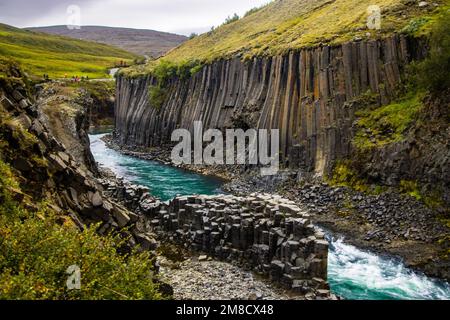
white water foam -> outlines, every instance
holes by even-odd
[[[431,279],[419,273],[413,271],[407,268],[397,259],[381,257],[369,252],[363,251],[353,246],[347,244],[341,239],[331,241],[329,257],[329,280],[333,291],[337,294],[349,299],[405,299],[420,300],[425,299],[446,300],[450,299],[450,287],[448,283]]]

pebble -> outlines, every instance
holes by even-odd
[[[280,289],[276,289],[270,284],[264,280],[257,277],[250,272],[244,271],[238,267],[225,262],[213,261],[204,261],[200,262],[193,259],[189,259],[174,267],[161,263],[160,275],[163,281],[171,285],[174,290],[174,299],[179,300],[287,300],[291,298]]]

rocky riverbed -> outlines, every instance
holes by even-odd
[[[160,272],[162,280],[171,285],[174,291],[174,298],[178,300],[282,300],[293,299],[287,293],[250,272],[245,271],[238,267],[228,263],[207,259],[206,256],[195,256],[175,265],[166,258],[161,258],[160,263],[161,267]]]
[[[273,178],[273,184],[254,176],[249,176],[245,179],[235,180],[223,188],[231,193],[244,194],[252,190],[259,190],[276,192],[293,201],[310,214],[313,222],[329,230],[335,234],[345,237],[348,242],[358,247],[370,250],[383,255],[392,255],[401,257],[407,266],[422,271],[430,276],[450,280],[450,262],[448,258],[449,244],[447,238],[450,230],[444,221],[445,211],[429,208],[422,202],[408,195],[402,194],[393,189],[377,194],[369,194],[358,192],[346,187],[333,187],[323,182],[311,183],[299,183],[297,176],[285,173],[283,177]]]
[[[116,177],[109,170],[99,169],[104,178],[98,181],[105,187],[105,194],[113,198],[139,216],[148,218],[137,222],[133,229],[136,239],[145,250],[158,250],[162,269],[170,267],[163,280],[173,285],[175,292],[181,292],[181,299],[198,298],[193,293],[202,292],[204,285],[212,290],[216,287],[214,296],[222,299],[277,298],[272,292],[273,285],[292,290],[293,297],[305,299],[328,299],[333,298],[326,283],[328,243],[323,239],[324,234],[317,230],[291,201],[268,195],[256,195],[245,198],[228,195],[178,197],[169,202],[162,202],[149,196],[146,187],[137,186]],[[268,280],[272,280],[272,287],[267,283],[254,279],[252,273],[244,270],[256,270]],[[210,252],[211,258],[202,256],[198,259],[190,257],[199,252]],[[202,279],[202,274],[208,275],[212,279]],[[215,257],[228,263],[211,260]],[[194,270],[198,275],[190,274],[189,269]],[[237,285],[241,290],[234,290]]]
[[[294,201],[311,215],[311,220],[338,235],[344,236],[353,245],[379,253],[401,257],[407,266],[423,272],[430,276],[450,280],[450,261],[448,256],[449,244],[448,238],[449,230],[445,223],[445,211],[429,208],[422,202],[408,195],[402,194],[392,188],[376,195],[370,195],[343,187],[333,187],[320,181],[312,181],[299,176],[296,172],[285,170],[276,176],[262,178],[242,166],[217,166],[207,167],[203,166],[183,165],[182,168],[202,174],[219,176],[229,181],[223,189],[232,194],[243,195],[255,192],[263,192],[278,193]],[[110,135],[106,140],[108,146],[125,154],[170,165],[170,148],[166,147],[146,149],[134,147],[126,147],[118,146]]]

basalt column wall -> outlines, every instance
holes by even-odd
[[[156,109],[148,100],[148,87],[156,82],[150,75],[132,79],[122,76],[118,78],[115,121],[116,125],[115,137],[120,144],[131,146],[153,146],[169,142],[173,130],[177,128],[193,129],[193,121],[201,120],[205,128],[255,128],[280,129],[281,156],[285,164],[322,175],[335,159],[349,155],[352,136],[352,127],[361,96],[370,93],[378,97],[379,104],[387,104],[395,94],[404,67],[410,60],[421,56],[416,40],[397,35],[381,40],[350,42],[340,46],[323,46],[279,56],[259,58],[244,62],[239,59],[223,60],[204,66],[202,70],[187,80],[173,80],[167,89],[168,96],[162,107]]]

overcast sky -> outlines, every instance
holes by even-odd
[[[93,25],[150,29],[184,34],[188,35],[192,32],[203,32],[222,23],[226,18],[234,13],[241,15],[251,8],[265,4],[270,0],[37,0],[33,1],[27,0],[0,0],[0,22],[18,27],[29,27],[59,25],[64,25],[68,23],[69,15],[67,11],[70,5],[77,5],[81,10],[81,25]]]

